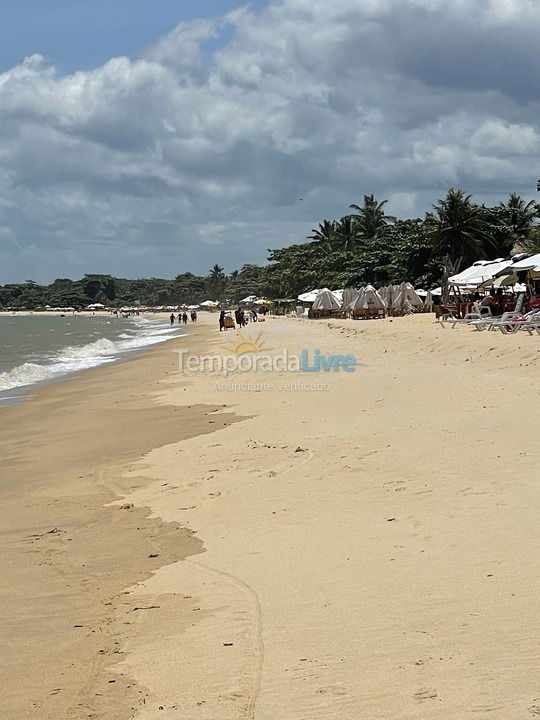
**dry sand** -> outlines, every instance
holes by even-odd
[[[41,391],[26,405],[0,410],[2,465],[2,588],[3,718],[142,720],[311,720],[315,718],[357,720],[489,718],[519,720],[540,714],[538,586],[540,525],[537,482],[540,447],[537,430],[539,337],[440,328],[429,316],[370,322],[269,319],[263,326],[249,326],[247,335],[261,329],[271,353],[319,348],[322,353],[352,353],[364,364],[353,373],[246,375],[224,379],[205,374],[187,377],[175,372],[175,346],[221,353],[225,337],[203,321],[189,338],[174,341],[125,363],[88,372],[79,378]],[[324,382],[324,391],[280,387],[301,382]],[[229,383],[273,383],[275,388],[229,389]]]

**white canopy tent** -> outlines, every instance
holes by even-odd
[[[352,305],[356,300],[361,291],[355,288],[347,288],[343,290],[342,301],[342,307],[346,309],[350,309]]]
[[[361,290],[357,297],[350,306],[350,309],[354,311],[361,310],[383,310],[387,307],[385,302],[378,291],[371,285],[368,285],[361,289]]]
[[[417,294],[411,283],[403,282],[399,287],[398,292],[393,301],[393,308],[398,309],[402,309],[410,311],[415,308],[421,307],[423,305],[423,301]]]
[[[456,275],[449,277],[448,282],[450,286],[460,289],[469,289],[473,290],[487,283],[500,273],[505,270],[510,266],[514,267],[513,260],[506,260],[501,257],[493,261],[480,260]]]
[[[327,289],[322,289],[317,295],[314,301],[312,306],[312,310],[338,310],[341,308],[341,304],[339,300],[331,291]]]
[[[516,274],[525,271],[530,273],[534,277],[540,277],[540,253],[538,253],[526,258],[521,259],[504,268],[500,269],[497,275],[505,275]]]

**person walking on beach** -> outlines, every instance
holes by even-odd
[[[225,311],[223,310],[221,310],[219,317],[219,325],[220,331],[225,330]]]
[[[175,316],[174,313],[171,313],[170,318],[170,324],[173,325],[175,320]]]
[[[185,323],[186,325],[188,321],[188,317],[187,312],[184,311],[184,312],[182,317],[184,325]]]
[[[193,310],[191,313],[191,320],[192,322],[196,322],[197,318],[197,314],[196,311]]]
[[[179,311],[177,320],[179,325],[182,323],[182,316],[180,312]]]

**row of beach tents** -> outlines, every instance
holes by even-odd
[[[423,307],[427,304],[417,293],[411,283],[404,282],[399,285],[390,285],[382,287],[377,290],[372,284],[361,288],[350,288],[332,291],[327,288],[318,289],[298,296],[299,302],[310,305],[312,311],[323,311],[327,312],[348,311],[354,312],[368,311],[404,313],[412,313]],[[431,300],[428,292],[425,300]]]

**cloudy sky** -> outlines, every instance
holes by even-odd
[[[187,271],[205,274],[216,261],[230,270],[247,262],[263,263],[267,249],[301,241],[320,220],[345,215],[348,205],[370,192],[389,200],[389,211],[402,216],[422,215],[451,186],[461,186],[482,201],[495,204],[514,190],[532,199],[540,169],[540,2],[533,0],[260,0],[243,6],[234,0],[93,0],[92,4],[65,0],[27,0],[4,11],[0,34],[0,283],[82,276],[83,272],[108,272],[122,277],[171,276]]]

